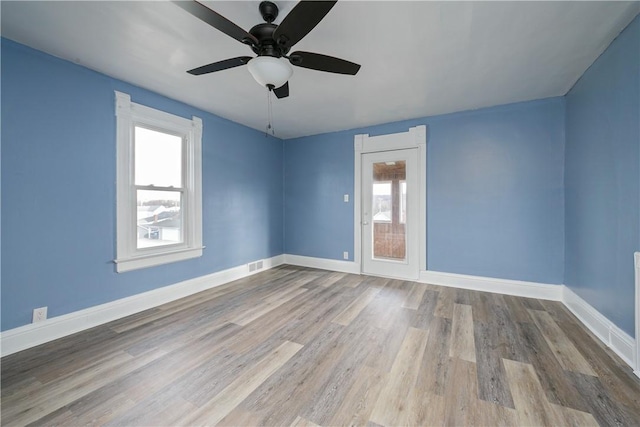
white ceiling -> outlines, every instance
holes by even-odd
[[[335,75],[296,67],[290,81],[291,97],[273,101],[276,136],[290,138],[508,103],[564,95],[599,55],[640,10],[640,2],[525,2],[343,1],[338,2],[321,23],[293,49],[311,51],[339,57],[361,64],[362,68],[356,76]],[[264,130],[266,122],[267,95],[244,66],[198,77],[185,73],[188,69],[231,57],[253,55],[250,49],[192,16],[174,4],[162,1],[140,2],[118,1],[69,1],[17,2],[1,1],[2,36],[189,104],[256,129]],[[204,1],[207,5],[247,30],[261,21],[258,11],[258,1]],[[281,9],[277,24],[296,3],[276,1]]]

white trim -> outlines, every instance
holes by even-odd
[[[426,125],[412,127],[406,132],[371,137],[367,134],[359,134],[354,136],[354,262],[358,267],[358,273],[362,272],[362,255],[361,206],[362,202],[361,188],[362,154],[367,153],[414,148],[418,148],[419,213],[418,223],[419,249],[418,257],[419,261],[419,271],[426,270],[427,248],[427,225],[426,221],[427,185],[426,179],[427,173]]]
[[[357,262],[320,258],[296,255],[284,254],[284,264],[320,269],[353,274],[360,274],[360,265],[356,263]]]
[[[47,319],[41,322],[29,324],[0,333],[1,357],[32,347],[118,319],[209,289],[255,274],[280,265],[284,263],[284,255],[279,255],[274,257],[263,260],[263,266],[261,270],[250,273],[246,264],[156,289],[67,314]]]
[[[635,252],[634,256],[635,272],[635,344],[636,342],[635,351],[635,368],[634,372],[636,376],[640,377],[640,252]]]
[[[564,285],[562,302],[583,324],[607,346],[609,347],[629,365],[633,368],[633,357],[635,342],[636,340],[623,331],[593,307],[581,298],[568,287]]]
[[[363,134],[354,136],[354,195],[353,199],[354,213],[354,262],[358,267],[358,273],[362,272],[361,247],[362,238],[361,215],[361,173],[362,161],[361,157],[364,138],[366,135]]]
[[[562,296],[562,285],[513,280],[440,272],[428,270],[420,272],[419,282],[451,287],[510,295],[548,300],[560,301]]]
[[[117,196],[116,201],[117,220],[116,257],[116,272],[123,272],[202,256],[202,175],[201,166],[202,150],[201,146],[203,124],[201,119],[194,116],[188,119],[132,102],[128,94],[115,91],[115,110],[117,130],[116,135],[117,154],[116,179]],[[183,163],[183,201],[182,205],[183,221],[183,243],[173,245],[161,246],[139,250],[136,246],[136,227],[134,175],[134,129],[136,125],[144,125],[181,136],[184,140]]]
[[[202,256],[204,247],[199,247],[195,248],[184,248],[168,252],[147,254],[133,258],[117,259],[113,261],[117,264],[117,272],[121,273],[122,272],[154,266],[162,264],[180,261]]]

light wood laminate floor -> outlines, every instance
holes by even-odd
[[[293,425],[365,425],[376,426],[419,425],[580,425],[640,425],[640,381],[611,351],[605,348],[559,303],[288,266],[281,267],[3,358],[2,362],[1,405],[2,425]]]

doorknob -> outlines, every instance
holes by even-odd
[[[362,225],[363,224],[364,225],[368,225],[368,221],[363,221]]]

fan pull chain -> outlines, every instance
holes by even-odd
[[[272,90],[268,90],[267,93],[267,108],[268,122],[266,127],[265,136],[269,136],[268,135],[270,131],[273,136],[275,136],[275,130],[272,124],[273,120],[272,96]]]

